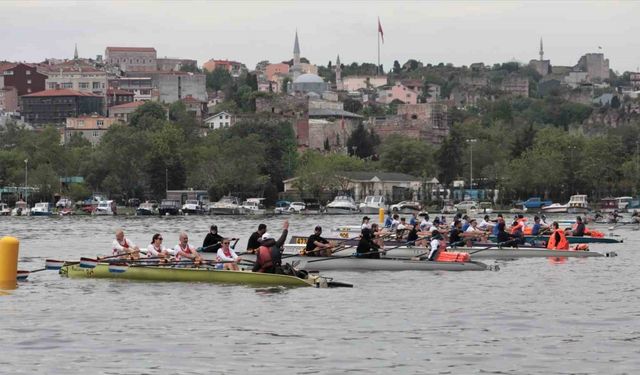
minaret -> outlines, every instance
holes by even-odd
[[[341,65],[339,55],[337,55],[336,62],[335,72],[336,76],[336,89],[339,90],[343,90],[343,85],[341,75]]]
[[[540,48],[539,52],[540,56],[540,61],[543,61],[544,60],[543,41],[541,37],[540,39]]]
[[[294,48],[293,52],[294,56],[293,65],[295,66],[300,64],[300,50],[297,31],[296,29]]]
[[[77,43],[75,45],[74,56],[74,60],[78,60],[79,56],[78,58],[78,54]]]

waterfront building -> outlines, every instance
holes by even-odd
[[[67,118],[96,113],[102,115],[104,106],[104,97],[99,95],[67,89],[61,89],[59,90],[47,90],[36,93],[25,95],[21,97],[21,112],[26,122],[33,125],[61,125],[65,124]]]

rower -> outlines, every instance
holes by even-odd
[[[464,245],[464,241],[461,236],[462,230],[461,231],[462,225],[462,224],[460,220],[454,220],[452,229],[450,230],[449,235],[449,246],[452,247]]]
[[[278,273],[281,269],[281,262],[283,247],[285,241],[288,234],[288,229],[289,225],[288,220],[285,220],[283,224],[283,231],[280,238],[276,241],[274,237],[268,233],[264,233],[261,238],[260,245],[257,252],[257,256],[255,264],[252,270],[253,272],[270,273]]]
[[[123,229],[118,229],[115,233],[115,239],[113,240],[112,247],[113,255],[127,256],[133,259],[138,259],[140,250],[139,247],[129,240],[125,238]]]
[[[500,222],[505,223],[504,219],[502,214],[498,214],[497,217],[496,224],[493,226],[492,231],[492,235],[497,236],[499,230],[498,226]],[[505,225],[506,227],[506,224]]]
[[[390,228],[392,224],[393,220],[392,221],[391,215],[389,212],[384,222],[384,227],[386,228]]]
[[[536,216],[534,216],[534,225],[532,226],[531,235],[537,236],[542,234],[548,231],[549,227],[546,225],[542,224],[540,217]]]
[[[471,242],[478,242],[478,240],[482,240],[484,243],[487,240],[486,233],[478,227],[477,220],[471,218],[469,227],[464,231],[463,237],[467,238]]]
[[[357,247],[356,252],[359,257],[380,259],[380,254],[378,251],[380,247],[374,240],[371,230],[367,228],[362,230],[361,237]]]
[[[237,255],[234,250],[230,248],[230,243],[231,239],[227,238],[222,238],[221,248],[217,252],[216,260],[220,262],[226,262],[216,264],[216,269],[223,269],[228,270],[239,271],[238,263],[243,259]]]
[[[413,226],[417,225],[418,221],[417,220],[417,215],[415,212],[410,215],[412,215],[410,221],[409,220],[409,225]]]
[[[179,261],[183,257],[190,259],[198,263],[202,260],[201,256],[197,253],[196,248],[188,243],[188,236],[185,232],[181,232],[179,236],[179,242],[174,248],[175,258]]]
[[[368,216],[364,216],[362,220],[361,229],[367,228],[371,228],[370,219]]]
[[[583,237],[585,234],[586,228],[580,216],[579,215],[576,219],[576,223],[575,227],[571,233],[571,235],[578,237]]]
[[[510,232],[511,237],[516,240],[518,244],[524,244],[525,240],[524,233],[523,227],[524,229],[523,223],[518,221],[514,221],[511,227]]]
[[[384,248],[384,237],[388,236],[389,234],[384,231],[384,229],[380,228],[378,224],[377,223],[373,223],[370,230],[371,230],[372,238],[374,242],[378,245],[379,249]]]
[[[321,236],[322,230],[321,226],[317,225],[314,230],[314,234],[310,235],[307,240],[305,249],[304,254],[310,256],[331,256],[332,252],[331,249],[332,245],[326,239]]]
[[[161,234],[157,233],[153,235],[150,245],[149,244],[147,248],[147,257],[165,258],[169,258],[173,251],[166,248],[162,245],[163,238]]]
[[[218,230],[216,225],[211,225],[210,231],[206,236],[203,242],[201,251],[213,252],[217,252],[218,249],[220,249],[223,237],[218,234]]]
[[[398,214],[394,214],[393,217],[393,219],[390,226],[391,231],[396,231],[398,226],[399,225],[400,225],[399,215]]]
[[[430,261],[435,261],[440,251],[444,250],[444,242],[442,241],[442,237],[438,230],[434,229],[431,233],[430,251],[427,260]]]
[[[547,249],[568,250],[569,248],[569,243],[567,239],[563,230],[559,228],[559,224],[555,220],[552,224],[552,233],[549,238],[547,245]]]
[[[266,233],[267,228],[266,224],[261,223],[260,225],[259,223],[258,229],[256,232],[252,233],[248,240],[246,252],[251,254],[256,253],[258,249],[260,246],[260,240],[262,236]]]
[[[505,230],[506,226],[504,221],[500,221],[496,226],[497,229],[496,240],[499,245],[503,247],[517,247],[519,243],[519,239],[510,234]]]
[[[494,224],[491,223],[490,217],[489,215],[485,215],[482,221],[478,224],[478,228],[483,231],[491,231],[494,225]]]
[[[634,223],[640,223],[640,213],[636,210],[634,210],[631,216],[633,224]]]

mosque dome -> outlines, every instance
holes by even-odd
[[[324,83],[324,80],[319,76],[315,74],[309,73],[305,74],[303,74],[297,77],[294,81],[294,83]]]

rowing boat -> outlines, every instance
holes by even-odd
[[[83,268],[78,265],[65,265],[60,270],[60,275],[72,278],[99,278],[173,282],[201,282],[231,284],[243,284],[253,286],[279,286],[296,287],[307,286],[320,287],[328,286],[329,280],[321,276],[315,275],[308,275],[306,279],[280,274],[256,273],[248,271],[241,271],[219,270],[203,268],[180,268],[157,266],[132,266],[120,268],[117,272],[112,272],[108,263],[100,263],[94,268]]]
[[[583,237],[575,236],[565,236],[570,244],[589,243],[622,243],[624,240],[608,237],[599,237],[581,236]],[[550,236],[548,235],[524,235],[525,242],[533,243],[531,241],[548,241]],[[497,242],[496,236],[492,235],[488,239],[494,242]]]
[[[521,246],[517,248],[505,247],[501,247],[495,244],[488,244],[484,245],[477,245],[470,247],[458,247],[448,250],[456,252],[463,252],[472,253],[473,259],[504,259],[527,258],[554,257],[565,257],[580,258],[591,257],[614,256],[615,252],[609,252],[601,253],[592,251],[576,250],[552,250],[541,247]],[[409,259],[419,256],[424,256],[429,250],[424,247],[412,247],[404,246],[402,247],[394,248],[385,253],[381,253],[381,258]],[[355,249],[352,245],[334,252],[333,256],[344,257],[348,257],[353,256]],[[288,243],[285,247],[285,256],[296,254],[305,246]]]
[[[328,241],[334,243],[338,243],[345,246],[357,246],[359,242],[359,238],[348,238],[348,236],[343,238],[330,237],[324,238]],[[303,236],[292,236],[290,240],[288,245],[301,245],[302,247],[306,246],[308,238]],[[385,239],[384,242],[385,246],[390,247],[401,246],[406,244],[406,241],[398,241],[394,239]]]
[[[474,261],[466,262],[444,262],[420,260],[398,259],[384,259],[358,258],[350,256],[338,257],[318,257],[298,256],[297,255],[286,258],[286,262],[290,262],[298,269],[309,271],[414,271],[479,271],[492,268],[483,263]],[[243,255],[245,259],[255,260],[255,255]]]

